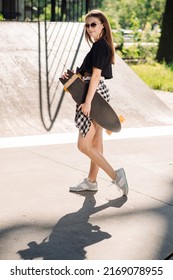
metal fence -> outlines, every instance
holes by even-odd
[[[38,49],[39,79],[39,89],[40,111],[41,120],[46,130],[48,131],[52,128],[60,110],[64,97],[64,92],[59,87],[59,77],[61,73],[67,69],[65,68],[73,69],[83,36],[84,33],[83,28],[83,17],[90,9],[101,8],[102,0],[0,0],[0,20],[11,21],[20,21],[37,22],[38,26]]]
[[[36,21],[40,20],[61,21],[67,21],[67,22],[71,21],[73,22],[78,21],[82,21],[82,17],[90,10],[96,8],[100,8],[103,0],[0,0],[0,20],[21,21]]]

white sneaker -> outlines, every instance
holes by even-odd
[[[86,177],[82,182],[75,186],[74,187],[70,187],[70,191],[74,192],[89,191],[96,191],[98,190],[98,186],[97,182],[93,183],[89,182]]]
[[[117,187],[119,187],[123,193],[124,196],[127,196],[129,190],[127,181],[124,169],[122,168],[118,169],[116,172],[117,176],[116,180],[114,180],[111,182],[117,185]]]

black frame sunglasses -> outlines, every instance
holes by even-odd
[[[94,28],[100,23],[96,23],[94,22],[90,24],[85,24],[85,28],[90,28],[88,27]]]

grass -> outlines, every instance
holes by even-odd
[[[153,63],[139,64],[135,65],[131,65],[131,67],[136,73],[147,85],[153,89],[161,90],[164,91],[168,91],[173,92],[173,65],[168,66],[165,64],[160,64],[156,62],[151,62]]]

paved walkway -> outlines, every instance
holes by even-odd
[[[98,179],[99,191],[95,193],[86,192],[79,194],[69,193],[69,186],[75,184],[87,175],[88,165],[88,159],[79,152],[75,143],[28,147],[0,149],[1,174],[0,179],[1,193],[0,216],[1,223],[0,238],[0,259],[137,259],[164,259],[173,253],[173,218],[173,145],[173,135],[145,137],[127,139],[105,140],[105,156],[115,168],[124,167],[127,174],[130,190],[128,198],[122,197],[116,187],[110,184],[109,178],[101,171]]]

